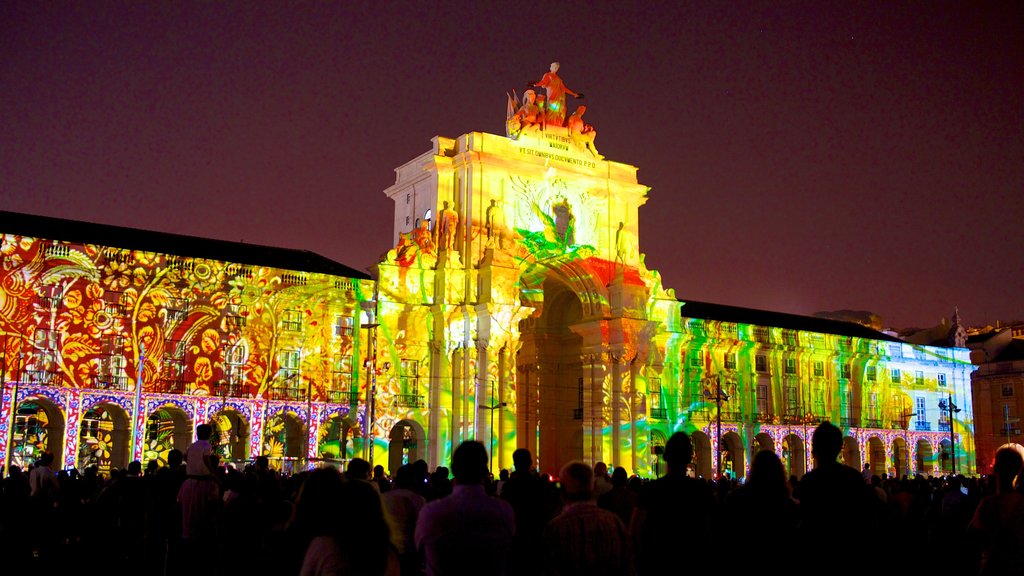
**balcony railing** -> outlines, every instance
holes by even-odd
[[[100,376],[95,383],[95,389],[111,390],[128,391],[129,378],[125,376]]]
[[[848,417],[840,417],[840,425],[844,427],[857,427],[858,423],[856,418]]]
[[[915,426],[915,430],[920,431],[931,431],[931,423],[927,421],[917,421]]]
[[[29,382],[38,384],[55,385],[59,383],[60,379],[59,374],[55,372],[43,370],[26,370],[24,373],[24,379]]]
[[[407,407],[418,408],[423,407],[423,397],[418,394],[400,394],[395,396],[395,406],[400,407]]]
[[[339,404],[358,404],[358,391],[346,390],[327,390],[325,393],[326,400],[328,403]]]
[[[665,408],[655,407],[650,408],[650,418],[654,420],[663,420],[667,419],[667,411]]]
[[[949,432],[950,430],[950,423],[948,422],[944,422],[940,421],[938,424],[938,431]]]
[[[188,387],[189,389],[188,383],[182,379],[165,379],[160,380],[157,387],[159,392],[171,394],[185,394],[189,392]]]
[[[882,419],[869,419],[871,418],[865,420],[865,427],[870,428],[882,428]]]
[[[307,399],[307,389],[304,387],[300,388],[294,387],[283,387],[279,388],[270,388],[270,399],[275,400],[295,401]]]
[[[732,422],[738,422],[742,420],[742,412],[735,410],[722,410],[721,415],[722,420]]]
[[[219,397],[230,397],[234,398],[248,396],[245,392],[245,387],[240,382],[236,382],[232,383],[225,383],[215,384],[212,389],[213,395]]]

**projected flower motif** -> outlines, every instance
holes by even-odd
[[[190,273],[187,275],[186,280],[191,286],[192,291],[196,293],[209,293],[219,290],[223,287],[225,278],[224,268],[223,264],[207,260],[196,260],[193,265]]]
[[[117,332],[120,328],[118,319],[105,308],[101,303],[96,301],[85,314],[84,322],[88,331],[91,336],[96,337]]]
[[[94,455],[100,459],[109,459],[112,446],[112,439],[111,434],[102,431],[97,433],[97,436],[87,440]]]
[[[102,281],[105,286],[112,290],[122,290],[132,283],[132,275],[128,265],[117,261],[107,262],[106,269]]]
[[[275,438],[267,438],[267,439],[264,445],[264,454],[270,458],[282,458],[284,455],[284,444]]]

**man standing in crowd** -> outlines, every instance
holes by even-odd
[[[630,574],[631,556],[625,527],[619,518],[613,513],[598,507],[595,501],[593,472],[587,464],[576,461],[568,464],[560,472],[560,478],[563,503],[562,512],[549,522],[544,535],[548,566],[551,574],[561,575],[580,574],[623,575]]]
[[[452,470],[456,481],[451,495],[427,504],[420,513],[415,532],[415,546],[424,555],[427,576],[483,574],[501,575],[506,573],[506,566],[514,532],[514,511],[508,503],[487,495],[483,484],[488,475],[488,457],[485,447],[478,441],[465,441],[456,449],[452,458]]]

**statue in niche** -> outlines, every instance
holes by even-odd
[[[430,229],[429,228],[429,220],[421,220],[419,225],[411,234],[412,238],[415,243],[423,253],[430,253],[434,252],[435,247]]]
[[[485,220],[487,239],[487,247],[492,248],[496,247],[500,249],[503,248],[504,215],[502,208],[496,205],[496,200],[492,199],[485,213]]]
[[[596,131],[592,125],[585,124],[582,118],[587,109],[585,105],[580,105],[569,118],[566,125],[568,129],[570,137],[576,145],[588,151],[597,159],[603,159],[603,157],[597,150],[594,144],[596,137]]]
[[[510,95],[509,106],[510,115],[508,119],[507,132],[510,137],[516,138],[521,134],[525,132],[531,132],[539,130],[543,119],[540,107],[537,102],[537,96],[535,90],[528,90],[524,92],[522,105],[513,113],[511,112],[518,103]]]
[[[545,122],[550,125],[563,126],[566,116],[565,94],[570,94],[578,99],[582,99],[585,95],[575,92],[567,87],[557,73],[560,67],[559,62],[551,62],[549,73],[545,73],[540,82],[529,82],[530,87],[544,88],[546,92]]]
[[[616,263],[626,264],[626,259],[628,251],[628,243],[624,229],[624,223],[620,221],[618,228],[615,235],[615,248],[616,252],[615,259]]]
[[[552,207],[555,223],[555,232],[557,240],[564,246],[569,246],[575,243],[574,237],[575,219],[568,202],[563,199],[559,202],[555,203]]]
[[[458,213],[449,207],[449,202],[444,200],[441,212],[440,210],[437,227],[437,244],[439,251],[450,251],[454,245],[459,219]]]

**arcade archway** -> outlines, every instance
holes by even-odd
[[[262,455],[267,457],[273,467],[283,471],[290,471],[295,468],[296,463],[302,464],[307,459],[308,445],[305,426],[299,416],[293,412],[279,412],[267,418],[264,427],[262,443]]]
[[[235,463],[242,464],[250,458],[249,449],[250,426],[245,417],[234,409],[226,408],[216,413],[211,419],[214,434],[211,443],[214,447],[214,453],[220,456],[222,463]]]
[[[109,477],[112,468],[122,469],[128,466],[131,440],[130,420],[124,409],[115,404],[105,403],[93,406],[83,414],[79,430],[79,448],[77,458],[77,467],[81,469],[91,466],[96,466],[99,473]]]
[[[805,448],[803,440],[795,434],[790,434],[783,438],[782,447],[782,460],[786,470],[787,476],[795,476],[799,479],[806,473],[806,461]]]
[[[176,449],[184,453],[192,438],[192,423],[190,418],[180,407],[169,405],[160,407],[148,416],[145,431],[143,458],[143,465],[146,466],[150,460],[155,460],[162,466],[167,465],[167,456],[172,449]]]
[[[540,318],[522,322],[524,350],[529,350],[528,357],[536,357],[535,370],[519,393],[537,398],[537,425],[539,432],[537,455],[540,470],[556,474],[565,463],[583,458],[583,392],[584,379],[582,359],[582,339],[571,327],[582,319],[582,304],[576,294],[558,280],[548,278],[543,281],[544,300]],[[520,405],[529,405],[529,398],[520,398]],[[532,424],[526,419],[526,428]]]
[[[692,466],[696,476],[708,479],[713,478],[712,453],[712,447],[710,439],[704,432],[697,430],[691,433],[691,441],[694,453],[693,455]]]
[[[881,439],[876,436],[873,436],[868,439],[867,446],[868,463],[872,474],[881,477],[886,473],[886,457],[884,444]]]
[[[362,437],[362,431],[357,422],[350,417],[336,414],[328,419],[319,429],[318,456],[323,463],[336,464],[343,469],[347,468],[347,462],[356,455],[355,440]]]
[[[412,463],[421,458],[425,442],[425,436],[422,426],[413,420],[402,420],[395,424],[389,434],[389,445],[388,458],[389,470],[392,475],[396,473],[401,466]]]
[[[860,471],[862,467],[860,449],[859,445],[856,439],[847,435],[843,440],[842,459],[844,464]]]
[[[32,464],[46,451],[54,455],[54,468],[61,466],[65,420],[63,412],[55,403],[46,397],[39,396],[29,398],[17,404],[13,425],[10,447],[10,463],[25,469]]]

